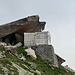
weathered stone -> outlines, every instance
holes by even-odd
[[[0,45],[6,46],[7,44],[4,42],[0,42]]]
[[[55,55],[54,49],[52,45],[36,45],[38,46],[33,46],[30,48],[34,49],[36,54],[40,55],[43,59],[48,60],[51,64],[52,65],[56,67],[60,66],[64,61],[65,63],[65,60],[60,57],[56,54]]]
[[[13,47],[12,45],[6,46],[4,46],[5,50],[11,52],[11,53],[15,53],[16,48],[22,46],[22,43],[20,42],[15,45]]]
[[[44,30],[45,22],[39,22],[39,16],[35,15],[36,16],[30,16],[16,21],[6,24],[0,26],[0,38],[1,38],[10,34],[15,33],[22,35],[25,33],[23,32],[34,32],[38,31],[36,32],[43,30]]]
[[[65,63],[65,60],[56,54],[55,54],[57,58],[58,62],[58,66],[60,66],[64,61]]]
[[[38,58],[37,57],[34,50],[30,48],[24,50],[28,53],[26,54],[29,55],[34,59]]]
[[[22,35],[16,34],[15,33],[16,42],[21,42],[23,45],[24,41],[24,37]]]
[[[52,45],[39,45],[37,46],[32,46],[31,48],[35,50],[35,53],[40,55],[43,59],[49,60],[52,65],[56,65],[54,63],[54,49]]]
[[[8,44],[6,45],[10,45],[9,44],[14,46],[7,46],[5,47],[6,49],[7,50],[9,51],[12,50],[10,51],[14,53],[15,49],[18,45],[15,45],[16,43],[21,42],[23,46],[24,38],[24,31],[26,33],[39,32],[43,31],[45,26],[46,22],[40,22],[39,20],[39,16],[37,15],[33,16],[29,16],[25,18],[19,20],[6,24],[0,26],[0,42],[4,42]],[[42,45],[39,44],[38,46],[33,46],[32,49],[35,50],[36,53],[40,55],[43,59],[49,60],[51,63],[51,64],[56,66],[60,65],[65,61],[63,59],[54,53],[54,49],[52,45],[47,45],[46,43]]]

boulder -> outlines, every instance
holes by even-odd
[[[30,48],[24,50],[28,53],[26,54],[29,55],[34,59],[38,58],[37,57],[34,50]]]
[[[15,33],[23,36],[24,34],[24,32],[38,32],[42,30],[44,30],[44,29],[46,22],[40,22],[39,20],[39,16],[37,15],[32,15],[34,16],[29,16],[25,18],[15,21],[2,25],[0,25],[0,38],[4,37],[13,33]]]

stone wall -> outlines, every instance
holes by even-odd
[[[49,60],[51,64],[57,66],[59,64],[55,63],[55,58],[54,60],[55,56],[54,49],[52,45],[39,45],[37,46],[33,46],[30,48],[34,49],[36,54],[40,55],[43,59]]]
[[[48,31],[43,31],[45,32],[41,32],[29,33],[24,33],[24,46],[29,46],[42,45],[43,43],[43,45],[47,44],[45,45],[50,45],[51,43],[51,38]]]
[[[34,52],[42,57],[42,59],[44,59],[50,61],[50,63],[54,66],[58,67],[59,66],[64,62],[65,62],[65,60],[56,54],[55,55],[54,48],[52,45],[38,45],[36,46],[32,46],[31,48],[36,51]]]

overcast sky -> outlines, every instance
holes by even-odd
[[[45,30],[50,32],[51,36],[52,46],[53,44],[56,53],[66,60],[66,63],[64,64],[68,65],[74,69],[75,69],[75,0],[0,0],[0,25],[3,24],[19,19],[26,17],[30,15],[38,15],[40,16],[40,20],[42,21],[46,21],[46,25]]]

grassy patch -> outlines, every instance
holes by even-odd
[[[4,51],[5,50],[3,45],[0,45],[0,51]]]
[[[14,72],[14,75],[18,75],[18,73],[17,69],[13,66],[11,62],[13,62],[21,67],[26,70],[30,71],[31,72],[30,70],[32,70],[36,71],[37,70],[41,72],[41,75],[44,75],[42,74],[47,75],[74,75],[74,73],[70,71],[68,71],[63,67],[61,66],[57,67],[51,66],[50,62],[47,60],[42,60],[42,58],[38,55],[37,54],[37,59],[36,60],[32,59],[29,55],[28,56],[26,51],[25,53],[25,49],[21,47],[18,47],[16,50],[16,52],[18,55],[23,54],[23,56],[27,59],[24,61],[18,58],[15,54],[16,53],[13,54],[9,52],[5,51],[5,56],[7,57],[0,59],[0,64],[3,64],[1,65],[8,68],[10,72]],[[4,51],[5,50],[3,46],[0,46],[0,51]],[[34,67],[32,68],[31,69],[31,64],[29,63],[32,63],[36,65],[35,69]],[[0,73],[4,74],[4,71],[3,73],[2,69],[0,65]],[[21,64],[25,64],[28,68],[27,68],[23,65]],[[35,71],[34,75],[38,75]],[[12,68],[14,69],[11,69]]]

